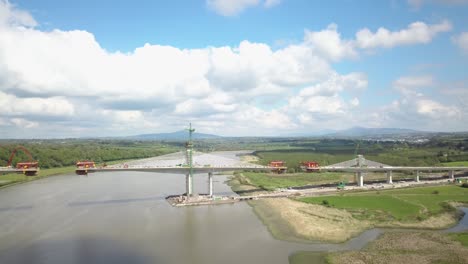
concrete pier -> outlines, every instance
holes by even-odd
[[[357,172],[358,184],[359,187],[363,187],[364,186],[363,181],[364,177],[363,172]]]
[[[387,183],[389,184],[393,184],[392,175],[392,171],[387,171],[386,175],[387,173]]]
[[[208,175],[208,182],[209,196],[212,197],[213,195],[213,176],[211,172],[209,172]]]
[[[420,182],[420,174],[419,170],[416,170],[415,179],[416,182]]]
[[[190,174],[186,174],[186,193],[187,197],[188,197],[192,196],[193,192],[192,187],[192,176]]]
[[[452,181],[454,178],[454,172],[455,171],[451,170],[449,172],[449,177]]]

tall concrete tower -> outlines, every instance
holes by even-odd
[[[187,143],[186,144],[186,163],[189,168],[189,172],[186,176],[186,193],[187,197],[189,197],[193,195],[193,148],[192,135],[195,130],[192,127],[190,122],[190,125],[188,129],[187,129],[189,133],[189,139]]]

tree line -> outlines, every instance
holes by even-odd
[[[144,158],[167,154],[178,150],[179,147],[159,142],[120,140],[43,140],[39,141],[29,140],[25,141],[0,142],[0,166],[6,166],[9,158],[14,149],[19,145],[23,146],[28,149],[32,156],[33,160],[38,161],[41,168],[50,168],[74,165],[79,160],[92,160],[98,163],[120,160]],[[13,160],[12,165],[14,166],[17,162],[30,160],[23,150],[18,150]]]

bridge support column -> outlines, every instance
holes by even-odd
[[[415,179],[415,181],[418,182],[420,181],[420,173],[418,169],[416,172]]]
[[[389,184],[393,184],[392,175],[392,171],[387,171],[387,183]]]
[[[208,175],[208,180],[209,196],[212,197],[213,195],[213,177],[212,172],[209,172]]]
[[[454,180],[454,171],[452,170],[450,171],[449,172],[449,178],[452,180]]]
[[[363,172],[357,172],[358,184],[359,187],[363,187],[364,177]]]
[[[192,175],[188,174],[186,174],[186,193],[187,197],[188,197],[192,196]]]

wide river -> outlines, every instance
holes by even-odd
[[[379,235],[379,230],[371,230],[344,244],[303,244],[275,240],[247,203],[240,203],[220,205],[176,208],[167,203],[163,197],[172,194],[185,193],[185,175],[127,172],[117,173],[95,173],[88,176],[65,175],[52,177],[14,186],[0,190],[0,263],[126,263],[279,263],[284,264],[288,263],[288,256],[298,250],[323,251],[353,249],[359,249]],[[214,184],[215,194],[232,194],[230,188],[225,184],[226,176],[216,176]],[[204,175],[194,175],[195,191],[206,192],[208,178]]]
[[[185,176],[179,175],[134,172],[130,174],[122,173],[96,173],[89,176],[63,175],[14,186],[0,190],[0,263],[213,263],[288,263],[288,255],[298,250],[330,250],[343,248],[347,245],[303,244],[285,242],[274,239],[247,203],[242,203],[220,205],[174,208],[165,201],[165,196],[184,192]],[[227,177],[217,176],[214,183],[215,193],[231,193],[230,189],[224,182]],[[206,177],[202,175],[195,175],[195,190],[206,190]],[[360,248],[366,241],[362,241],[353,246]],[[372,239],[372,233],[367,241]]]

